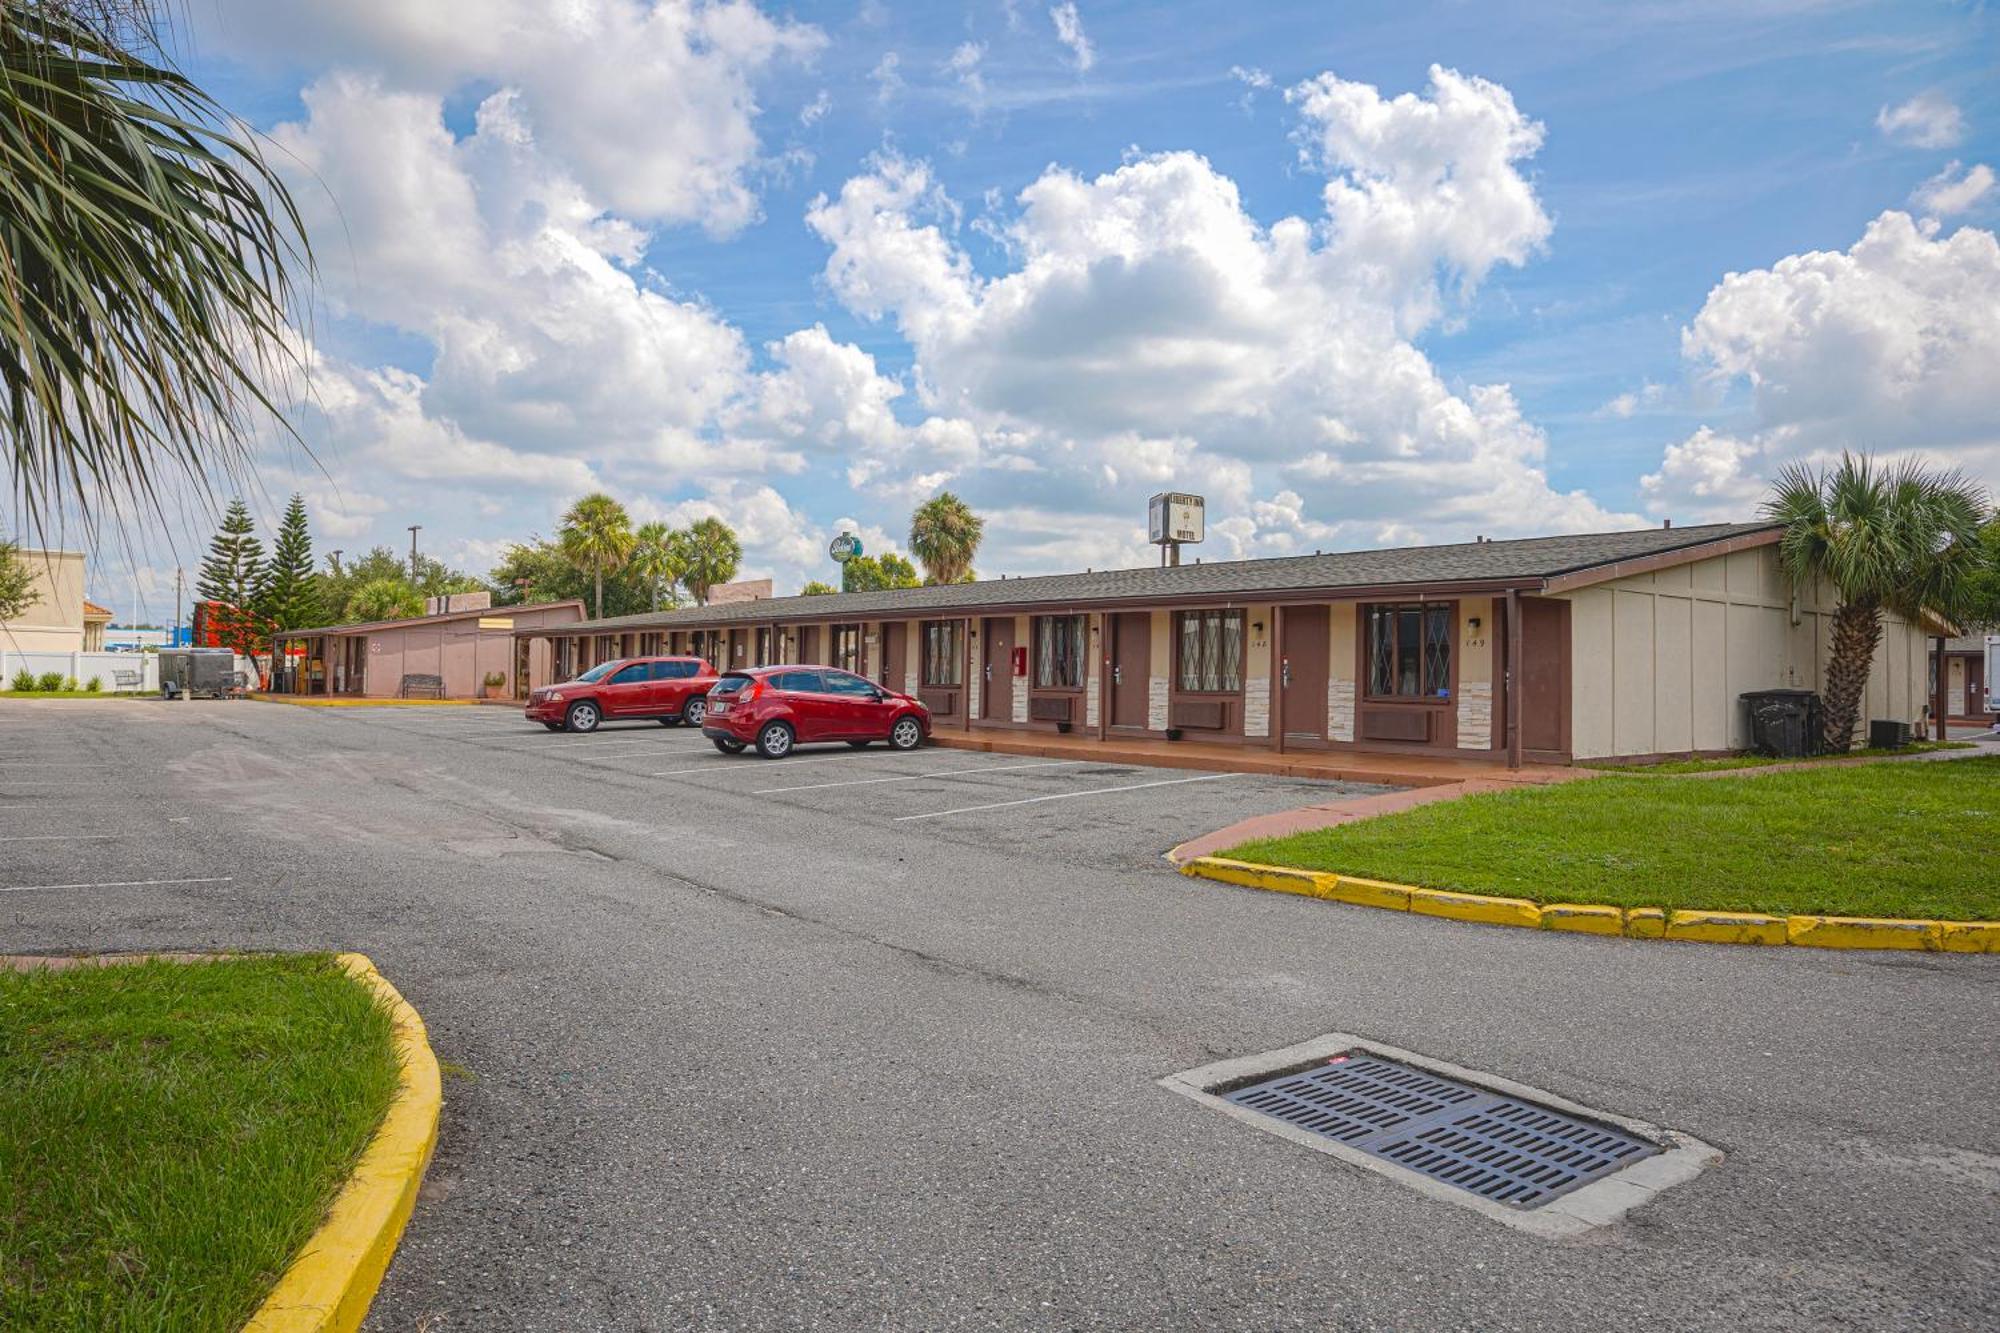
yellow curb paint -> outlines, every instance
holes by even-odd
[[[1256,888],[1464,921],[1643,939],[1850,949],[1895,949],[2000,954],[2000,923],[1809,916],[1787,917],[1750,913],[1576,904],[1537,905],[1529,900],[1454,892],[1210,856],[1194,858],[1180,867],[1182,874]]]
[[[1781,945],[1788,943],[1787,918],[1761,914],[1698,910],[1675,910],[1668,915],[1664,937],[1673,940],[1740,944]]]
[[[1395,910],[1409,910],[1412,889],[1408,886],[1349,876],[1326,876],[1332,882],[1325,895],[1330,899],[1351,904]]]
[[[1839,949],[1888,949],[1935,950],[1941,947],[1942,928],[1939,922],[1923,920],[1856,918],[1804,915],[1794,915],[1787,918],[1787,943],[1800,946]]]
[[[402,1069],[399,1089],[384,1119],[322,1223],[245,1326],[244,1333],[349,1333],[360,1328],[411,1212],[435,1144],[441,1097],[439,1071],[422,1019],[363,954],[340,954],[342,966],[375,991],[392,1016]]]
[[[1540,908],[1540,923],[1545,928],[1572,932],[1615,936],[1623,934],[1625,929],[1624,913],[1618,908],[1604,905],[1552,904]]]
[[[290,696],[253,692],[248,695],[252,700],[304,707],[338,708],[347,707],[401,707],[470,706],[480,701],[465,699],[398,699],[362,697],[354,698],[330,698],[322,696]]]
[[[1983,953],[2000,953],[2000,922],[1957,922],[1945,921],[1939,923],[1941,934],[1940,949],[1950,952]]]
[[[1624,933],[1628,938],[1649,939],[1662,939],[1665,933],[1666,914],[1663,909],[1650,907],[1624,909]]]
[[[1499,925],[1537,927],[1540,923],[1540,908],[1529,900],[1416,888],[1410,892],[1410,910],[1416,913],[1456,920]]]

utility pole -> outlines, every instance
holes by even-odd
[[[417,535],[421,529],[421,525],[411,525],[408,529],[411,535],[410,576],[412,585],[418,585],[420,581],[418,565],[418,554]]]
[[[337,577],[343,576],[340,562],[341,558],[344,553],[344,549],[332,549],[329,554],[333,574]]]

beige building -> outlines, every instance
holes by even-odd
[[[288,631],[277,636],[272,690],[284,693],[392,698],[419,692],[450,698],[476,698],[487,692],[486,680],[490,675],[501,679],[492,689],[502,698],[525,698],[530,676],[549,672],[548,645],[515,635],[520,629],[568,625],[582,619],[582,602],[568,600],[534,605],[493,607],[481,606],[406,619]]]
[[[762,600],[516,631],[551,646],[547,684],[612,658],[664,652],[700,653],[721,669],[776,662],[836,665],[924,699],[938,728],[1061,732],[1226,743],[1289,752],[1359,750],[1549,762],[1728,752],[1750,744],[1746,691],[1788,687],[1823,689],[1833,603],[1823,590],[1791,591],[1776,562],[1777,527],[1752,522],[992,580],[966,585]],[[1921,722],[1927,709],[1926,629],[1889,619],[1860,718]]]
[[[111,611],[89,602],[85,596],[86,557],[80,552],[22,549],[18,556],[33,574],[36,600],[13,621],[0,621],[0,649],[16,653],[64,653],[97,652],[103,649],[104,629],[112,617]]]

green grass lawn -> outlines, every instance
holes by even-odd
[[[1560,902],[1844,915],[1996,920],[2000,911],[2000,756],[1950,761],[1811,769],[1752,777],[1672,780],[1618,776],[1473,796],[1340,827],[1250,842],[1224,854],[1244,860],[1338,872],[1408,884]]]
[[[1759,754],[1747,753],[1711,758],[1672,760],[1643,764],[1587,763],[1580,766],[1603,771],[1644,775],[1672,775],[1770,766],[1783,763],[1809,763],[1848,759],[1888,757],[1948,749],[1957,750],[1974,748],[1973,742],[1964,741],[1930,741],[1916,743],[1898,750],[1863,748],[1839,754],[1823,754],[1800,759],[1783,759]]]
[[[45,691],[41,690],[27,691],[11,690],[0,691],[0,700],[17,700],[26,701],[60,699],[109,699],[160,698],[159,691],[129,691],[115,692],[107,689],[95,691],[81,689]]]
[[[0,1328],[67,1330],[235,1330],[248,1317],[316,1226],[393,1099],[399,1071],[388,1013],[328,955],[0,973]]]

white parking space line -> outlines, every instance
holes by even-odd
[[[751,795],[774,794],[854,786],[917,781],[924,779],[990,773],[999,773],[1066,766],[1095,762],[1090,760],[1056,761],[1028,764],[996,766],[924,772],[887,777],[867,778],[752,790]]]
[[[1175,785],[1223,780],[1243,776],[1235,773],[1220,773],[1184,778],[1052,794],[898,817],[893,822],[907,822],[1058,800],[1084,798]]]
[[[752,765],[767,762],[750,755],[726,755],[718,753],[699,766],[644,774],[640,776],[657,777],[735,771],[757,771]],[[874,755],[856,754],[840,754],[802,758],[788,757],[782,761],[787,768],[811,764],[834,762],[855,762],[867,758],[892,758],[888,752],[880,752]],[[725,769],[725,765],[742,767]]]
[[[233,882],[233,877],[203,877],[199,878],[156,879],[91,883],[78,883],[0,886],[0,892],[20,892],[163,886],[222,883]]]
[[[62,840],[66,841],[81,840],[109,840],[125,838],[136,835],[118,834],[94,834],[88,835],[60,834],[58,835],[16,835],[0,836],[0,843]]]

